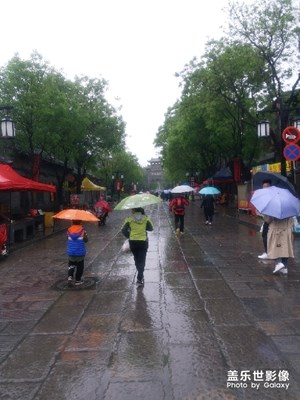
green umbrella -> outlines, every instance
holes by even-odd
[[[138,194],[130,196],[129,196],[124,199],[119,203],[117,205],[114,209],[115,210],[125,210],[142,207],[142,208],[148,205],[160,203],[162,199],[158,197],[148,193],[140,193],[142,194]]]

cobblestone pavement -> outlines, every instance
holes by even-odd
[[[148,209],[156,229],[148,235],[150,243],[145,274],[145,285],[142,289],[135,286],[135,269],[131,253],[122,253],[121,248],[124,239],[120,232],[121,221],[129,212],[113,212],[104,228],[89,223],[85,225],[89,233],[88,254],[86,258],[85,283],[81,288],[69,288],[66,284],[65,230],[11,253],[8,258],[0,263],[0,399],[11,400],[179,400],[300,399],[300,260],[300,238],[295,239],[295,259],[291,262],[288,276],[272,275],[273,261],[259,262],[257,255],[262,252],[262,242],[254,220],[248,217],[234,218],[226,208],[218,208],[213,226],[205,226],[198,199],[188,207],[185,220],[185,234],[177,238],[174,231],[173,220],[165,203]]]

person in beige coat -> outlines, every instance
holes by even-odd
[[[267,241],[268,255],[269,259],[275,259],[276,261],[275,269],[273,271],[273,275],[278,273],[286,275],[288,272],[288,258],[294,258],[293,243],[293,218],[288,218],[280,220],[272,217],[268,217],[268,221],[269,225]]]

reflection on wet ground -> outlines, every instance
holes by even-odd
[[[147,209],[154,223],[155,231],[150,233],[144,288],[135,288],[135,269],[131,253],[123,253],[121,249],[124,239],[120,233],[121,222],[128,212],[112,212],[105,228],[90,224],[86,226],[89,233],[88,253],[86,259],[85,280],[93,284],[70,290],[64,284],[66,278],[65,231],[61,232],[12,253],[5,262],[0,264],[2,279],[0,283],[0,388],[1,398],[15,400],[58,400],[62,399],[105,400],[160,399],[164,400],[203,399],[300,399],[299,381],[300,369],[300,302],[299,292],[300,272],[298,259],[300,238],[295,239],[295,260],[291,262],[289,275],[284,277],[272,275],[273,261],[258,262],[257,256],[262,250],[261,237],[255,226],[243,224],[231,216],[233,211],[219,208],[212,226],[205,226],[198,200],[188,207],[185,220],[185,234],[177,238],[174,231],[173,220],[166,203]],[[279,382],[279,370],[289,372],[288,380]],[[236,376],[236,381],[228,381],[229,372]],[[261,370],[260,380],[255,380],[254,374]],[[265,387],[272,381],[275,387]],[[272,380],[268,380],[273,370]]]

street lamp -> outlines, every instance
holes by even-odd
[[[276,129],[274,133],[275,153],[275,159],[280,162],[281,165],[280,170],[281,174],[285,176],[286,174],[286,155],[284,155],[284,151],[286,144],[284,141],[283,137],[285,130],[285,128],[289,128],[288,124],[292,125],[299,130],[300,126],[300,117],[296,117],[293,119],[289,118],[289,114],[294,111],[298,111],[298,109],[282,109],[281,102],[280,98],[276,98],[275,109],[271,110],[264,110],[264,112],[276,112],[277,118],[277,125]],[[266,138],[270,137],[270,123],[268,120],[264,119],[257,124],[257,134],[259,138]],[[294,160],[291,157],[290,160]]]
[[[124,175],[122,174],[120,174],[120,178],[118,178],[119,174],[120,173],[117,173],[117,177],[118,179],[116,181],[116,187],[118,199],[119,202],[120,200],[121,191],[123,187],[123,183]]]
[[[267,120],[261,120],[257,125],[257,134],[259,138],[264,137],[269,137],[270,135],[270,122]]]
[[[295,117],[293,121],[293,126],[297,128],[299,131],[300,129],[300,117]]]
[[[112,201],[114,201],[114,189],[115,181],[115,177],[113,174],[111,178],[112,179],[111,192]]]
[[[1,137],[4,138],[14,138],[15,136],[15,128],[13,120],[12,120],[8,114],[9,109],[10,110],[12,110],[13,107],[9,106],[0,106],[0,110],[5,110],[5,115],[3,119],[2,117],[1,124]]]
[[[8,112],[14,108],[11,106],[0,106],[0,113],[3,109],[5,111],[5,115],[1,120],[0,134],[0,138],[4,140],[1,146],[1,154],[0,161],[1,163],[10,164],[12,163],[12,159],[11,161],[10,156],[12,154],[12,150],[13,146],[11,141],[6,139],[13,139],[15,136],[15,128],[14,123],[10,117]]]
[[[284,145],[282,137],[282,133],[281,131],[283,127],[283,123],[282,118],[278,112],[276,109],[276,111],[278,116],[277,121],[277,127],[275,135],[275,159],[280,162],[280,170],[281,174],[285,176],[286,174],[286,160],[284,159],[283,152]],[[257,124],[257,134],[259,138],[269,138],[270,136],[270,123],[268,120],[264,119]]]
[[[114,196],[115,190],[117,193],[117,198],[118,202],[120,199],[120,195],[123,185],[124,175],[119,173],[117,171],[115,175],[112,175],[112,200],[114,200]]]

